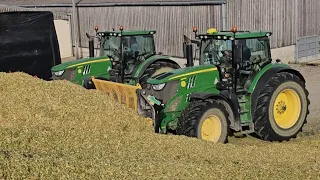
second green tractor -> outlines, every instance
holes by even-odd
[[[273,34],[268,31],[238,31],[234,26],[231,31],[217,31],[213,28],[208,30],[206,34],[196,34],[197,40],[185,42],[186,56],[189,60],[191,58],[193,43],[195,41],[200,50],[200,65],[192,67],[178,69],[162,73],[148,80],[144,88],[136,88],[136,101],[136,109],[140,115],[152,118],[155,133],[172,133],[219,143],[226,143],[229,136],[235,133],[248,134],[253,134],[264,140],[271,141],[280,141],[289,140],[296,137],[306,122],[310,104],[304,78],[301,73],[280,62],[280,60],[272,62],[269,37]],[[102,91],[105,82],[101,80],[93,79]]]
[[[82,86],[87,89],[96,89],[90,78],[93,76],[98,79],[103,79],[112,82],[117,82],[122,84],[135,85],[138,83],[144,88],[147,79],[163,72],[170,71],[174,69],[180,68],[179,64],[172,58],[156,52],[154,36],[157,32],[153,30],[124,30],[123,26],[120,26],[119,31],[106,31],[98,32],[98,27],[95,26],[96,34],[95,36],[86,35],[89,39],[89,57],[63,63],[53,67],[52,70],[53,80],[67,80],[71,82]],[[96,58],[94,55],[94,49],[93,44],[95,38],[99,39],[100,53]]]

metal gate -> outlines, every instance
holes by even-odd
[[[295,59],[297,63],[306,63],[317,60],[320,60],[320,36],[308,36],[304,37],[301,37],[297,39],[297,41],[295,49],[296,52]]]

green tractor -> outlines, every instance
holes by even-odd
[[[277,141],[289,140],[296,137],[306,122],[310,103],[305,85],[305,78],[298,72],[276,59],[276,63],[272,63],[269,38],[273,33],[266,31],[237,31],[235,26],[232,31],[218,32],[214,29],[209,29],[207,34],[195,35],[199,39],[200,53],[200,66],[175,70],[157,75],[147,81],[147,88],[138,90],[138,113],[152,118],[155,132],[160,133],[166,133],[171,132],[181,135],[198,138],[210,141],[223,143],[227,142],[228,136],[235,133],[248,134],[253,134],[264,140]],[[190,47],[188,52],[193,49],[190,43],[185,45]]]
[[[89,58],[85,58],[63,63],[53,67],[52,72],[53,80],[67,80],[84,87],[87,89],[96,89],[91,78],[93,77],[105,80],[124,84],[135,85],[138,83],[144,88],[147,79],[161,73],[180,68],[180,67],[171,57],[162,55],[156,53],[154,38],[155,31],[151,30],[135,31],[127,31],[123,30],[123,26],[120,26],[120,31],[114,31],[98,32],[98,26],[95,27],[96,32],[96,36],[86,36],[90,39],[89,44]],[[98,57],[94,57],[93,39],[98,37],[100,48],[100,54]]]
[[[305,87],[305,79],[299,72],[282,63],[277,58],[276,63],[272,63],[269,38],[273,33],[266,31],[238,31],[234,26],[231,31],[224,31],[218,32],[213,28],[208,30],[206,34],[196,34],[197,40],[186,39],[184,46],[185,57],[190,61],[192,54],[193,43],[196,43],[199,48],[200,59],[199,66],[183,68],[165,72],[147,80],[147,86],[143,88],[136,88],[137,93],[133,94],[137,112],[141,115],[152,119],[155,133],[170,133],[192,137],[218,143],[226,143],[229,136],[240,134],[248,134],[269,141],[280,141],[289,140],[296,137],[306,122],[306,118],[309,113],[309,105],[308,92]],[[105,81],[93,79],[94,83],[99,85],[99,89],[103,91],[106,85]]]

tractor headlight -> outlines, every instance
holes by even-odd
[[[60,71],[56,71],[54,72],[55,76],[62,76],[65,71],[66,70],[62,70]]]
[[[157,91],[160,91],[165,87],[166,83],[161,83],[163,84],[153,85],[152,84],[152,88]]]

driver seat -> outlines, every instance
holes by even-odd
[[[248,90],[250,88],[251,84],[251,83],[253,79],[263,66],[265,63],[266,62],[262,61],[262,57],[259,55],[256,55],[252,56],[252,57],[250,61],[251,61],[251,70],[245,83],[244,88],[244,89]]]

